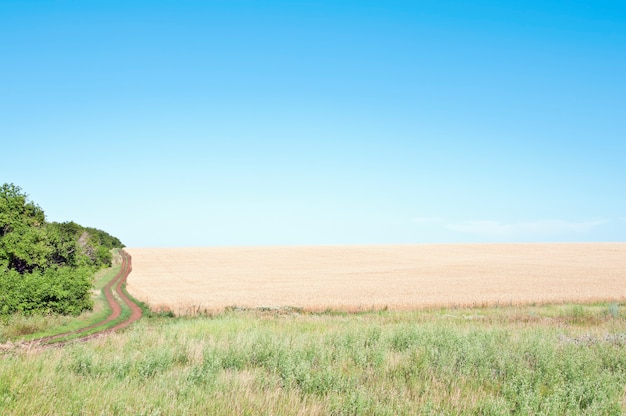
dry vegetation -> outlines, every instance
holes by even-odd
[[[599,300],[622,300],[626,298],[626,243],[577,243],[573,244],[493,244],[352,246],[216,248],[128,249],[133,258],[133,270],[128,279],[128,292],[157,310],[170,310],[177,314],[192,314],[200,312],[218,312],[229,306],[249,308],[266,307],[270,308],[295,307],[307,310],[327,310],[413,309],[432,306],[460,306],[560,302],[585,302]]]

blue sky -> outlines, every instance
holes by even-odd
[[[555,241],[626,241],[626,3],[619,1],[538,1],[516,2],[472,1],[130,1],[0,1],[0,181],[19,184],[53,221],[73,221],[107,230],[130,246],[180,246],[358,244]]]

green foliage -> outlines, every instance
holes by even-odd
[[[76,268],[69,268],[52,268],[42,272],[36,271],[31,273],[21,274],[13,270],[5,270],[0,273],[0,314],[4,315],[18,313],[26,315],[33,314],[70,314],[75,315],[92,307],[92,301],[90,295],[92,284],[93,269],[88,267]]]
[[[120,241],[101,230],[82,226],[73,222],[58,223],[54,222],[46,222],[44,212],[40,207],[28,199],[19,187],[13,184],[5,184],[0,187],[0,315],[19,313],[27,315],[55,313],[64,314],[77,314],[86,309],[90,309],[92,305],[90,294],[92,275],[99,268],[112,265],[111,249],[124,247]]]
[[[73,222],[58,223],[55,222],[47,224],[49,241],[52,247],[52,253],[49,259],[49,264],[61,266],[70,266],[74,267],[88,265],[99,267],[104,266],[110,266],[112,261],[111,249],[116,248],[122,248],[123,244],[116,238],[101,230],[88,227],[83,227]]]
[[[23,227],[40,227],[45,221],[45,216],[42,209],[32,202],[28,201],[27,197],[17,185],[4,183],[0,188],[0,237],[14,231],[17,231]]]

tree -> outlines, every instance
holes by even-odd
[[[0,188],[0,237],[1,237],[22,227],[39,227],[45,223],[45,216],[43,211],[39,206],[28,200],[28,196],[17,185],[4,183]]]
[[[53,248],[48,260],[51,265],[77,267],[86,263],[83,258],[82,253],[78,244],[78,239],[83,231],[83,227],[73,222],[66,222],[62,223],[52,222],[47,225],[47,232],[49,243]]]
[[[28,200],[28,196],[17,186],[13,184],[3,184],[0,188],[0,265],[17,271],[21,273],[31,272],[36,269],[43,269],[46,265],[46,260],[50,253],[45,228],[45,214],[39,206]]]

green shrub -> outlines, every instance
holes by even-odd
[[[4,315],[18,313],[25,315],[38,314],[54,314],[77,315],[84,311],[92,308],[91,292],[93,268],[80,268],[74,269],[60,268],[47,270],[43,272],[35,272],[22,275],[15,271],[9,270],[0,271],[0,313]]]

